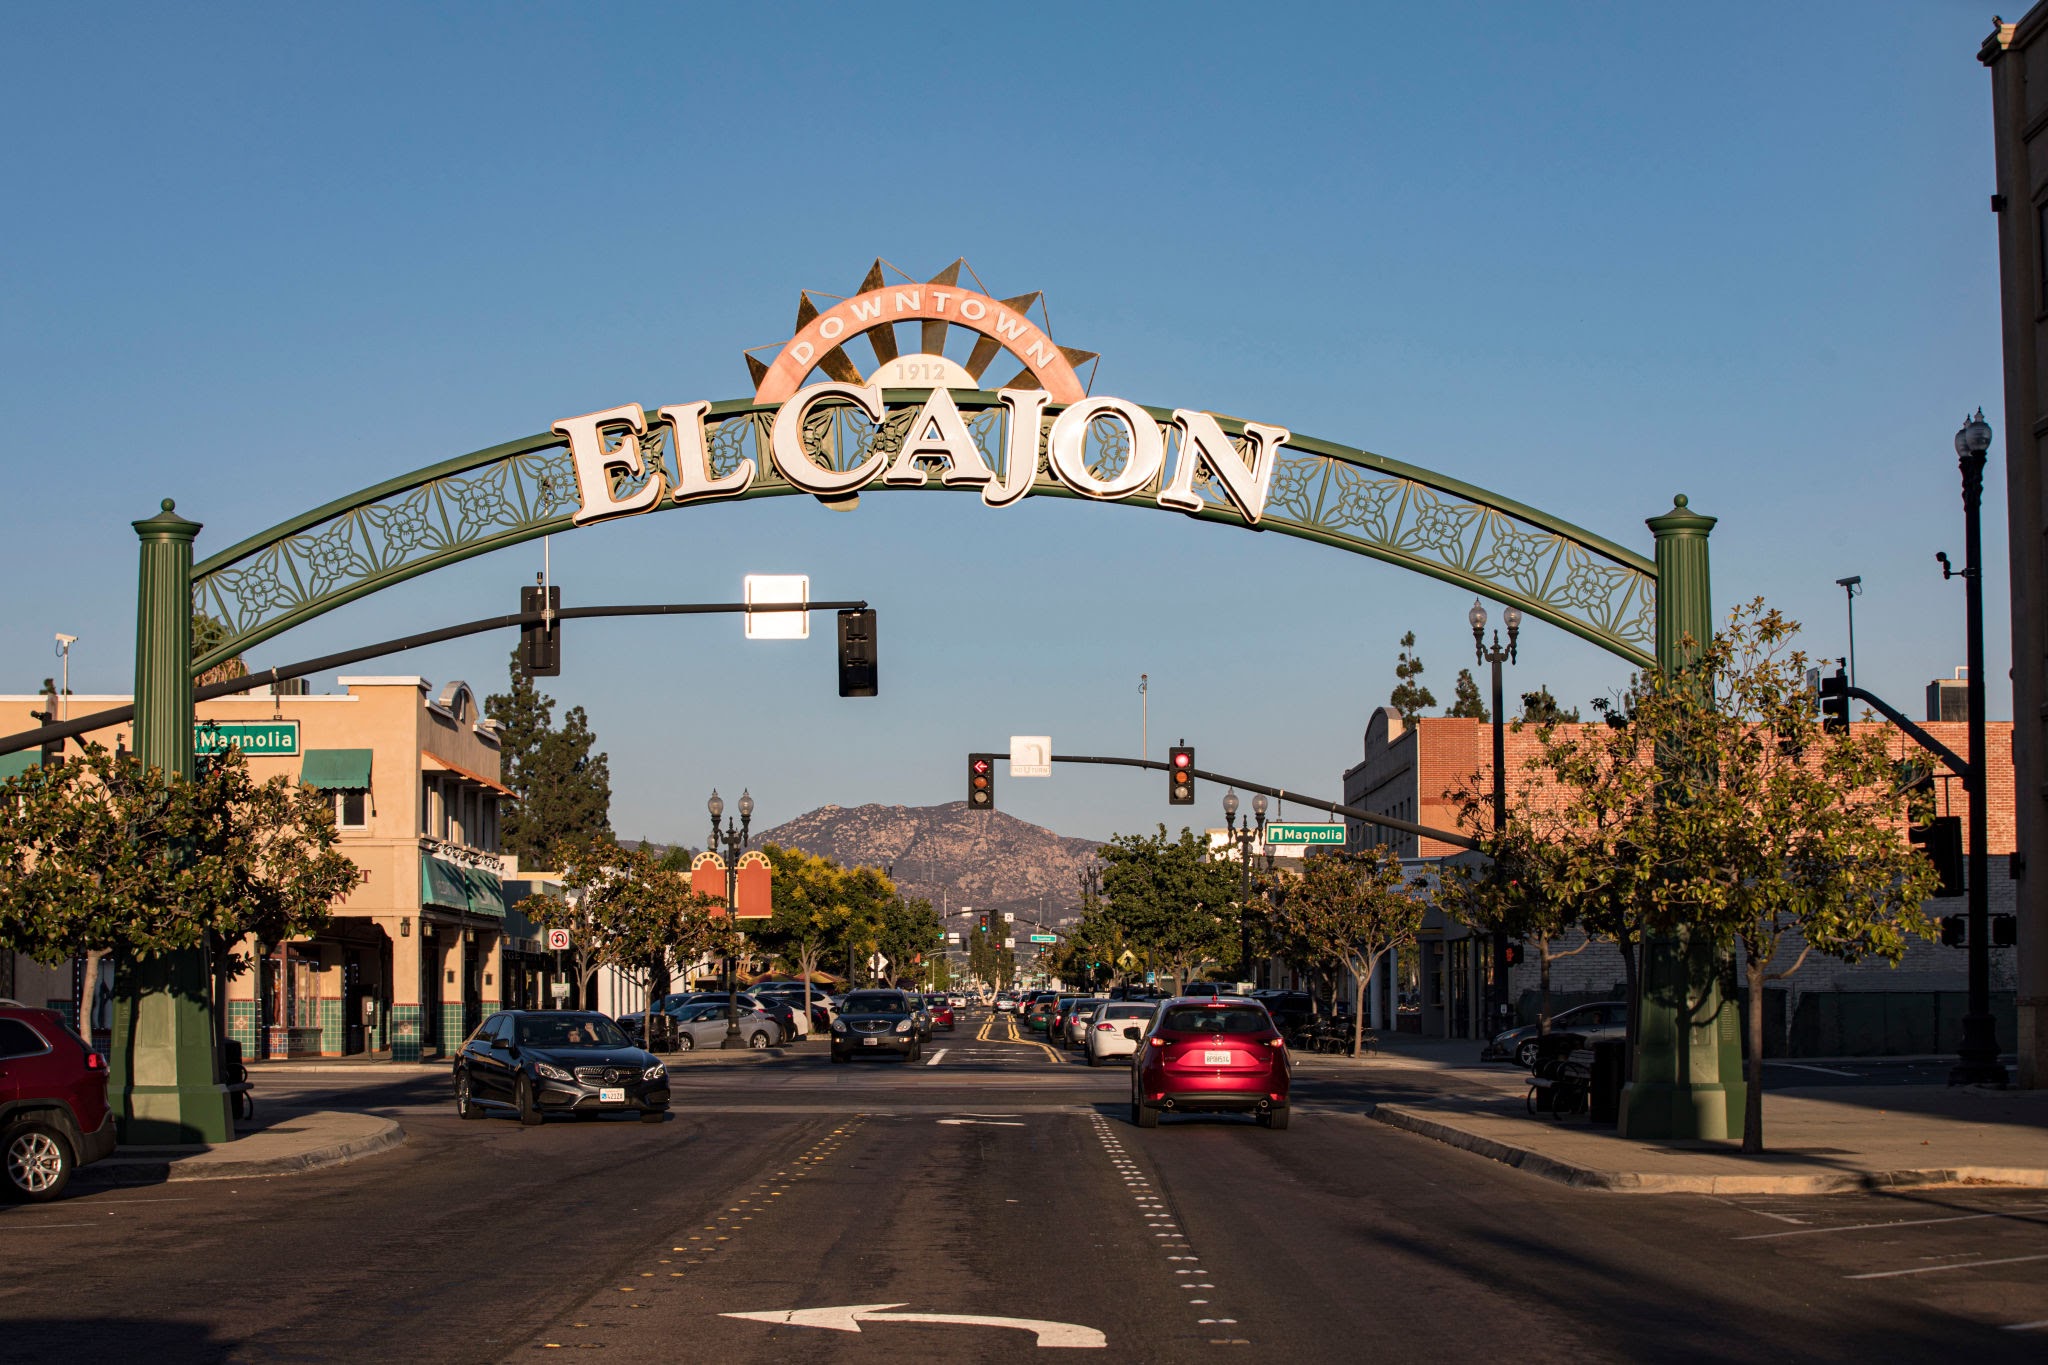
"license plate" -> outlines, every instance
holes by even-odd
[[[1223,1066],[1231,1064],[1233,1057],[1232,1051],[1227,1050],[1208,1050],[1203,1053],[1205,1065],[1216,1066]]]
[[[862,1040],[865,1046],[878,1046],[880,1040],[875,1037],[867,1037]]]
[[[600,1103],[623,1103],[626,1099],[626,1092],[624,1088],[600,1088],[599,1095]]]

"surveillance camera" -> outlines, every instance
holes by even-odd
[[[65,646],[69,646],[76,643],[79,637],[73,635],[62,633],[57,633],[54,638],[58,644]]]

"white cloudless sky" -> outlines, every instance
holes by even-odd
[[[598,408],[750,394],[741,350],[788,337],[800,289],[851,293],[876,255],[925,276],[963,255],[998,297],[1042,289],[1058,341],[1102,353],[1095,391],[1260,419],[1456,475],[1648,552],[1644,523],[1681,492],[1712,516],[1716,606],[1761,594],[1805,622],[1814,653],[1844,651],[1842,576],[1859,573],[1858,680],[1917,713],[1925,684],[1962,661],[1961,591],[1932,559],[1963,544],[1952,433],[1977,404],[2002,427],[1988,76],[1974,58],[1990,17],[1981,4],[1188,6],[17,6],[3,17],[0,446],[10,496],[0,506],[0,690],[30,692],[56,670],[52,634],[75,633],[74,690],[124,693],[133,683],[135,520],[169,496],[204,527],[201,556],[353,489]],[[587,710],[611,761],[621,834],[702,842],[707,791],[753,790],[765,826],[824,802],[928,804],[962,797],[965,752],[1044,732],[1062,752],[1137,753],[1140,673],[1150,674],[1152,755],[1185,736],[1205,766],[1334,797],[1411,628],[1441,703],[1471,654],[1464,593],[1358,556],[1177,516],[1043,499],[992,512],[971,497],[884,493],[844,515],[794,497],[696,509],[554,537],[554,569],[568,603],[735,599],[745,572],[808,572],[816,597],[866,597],[880,609],[881,698],[837,699],[828,618],[805,644],[743,644],[737,621],[574,623],[551,695]],[[541,557],[538,544],[471,561],[333,612],[254,651],[274,663],[514,608]],[[1166,807],[1163,775],[1069,770],[1000,786],[1002,808],[1070,835],[1221,821],[1214,790],[1191,812]],[[1627,680],[1616,658],[1534,622],[1509,681],[1581,705]],[[2010,715],[2002,439],[1993,448],[1986,503],[1991,714]],[[511,639],[486,636],[374,666],[501,688]]]

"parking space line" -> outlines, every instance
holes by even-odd
[[[1814,1228],[1809,1227],[1788,1231],[1745,1235],[1732,1240],[1764,1240],[1830,1233],[1910,1227],[2011,1217],[1998,1212],[1935,1218]]]
[[[1937,1265],[1876,1272],[1868,1272],[1844,1277],[1853,1280],[1865,1280],[1931,1273],[1968,1268],[1972,1269],[2000,1265],[2048,1260],[2048,1252],[2023,1256],[1999,1258],[1987,1260],[1966,1260]]]

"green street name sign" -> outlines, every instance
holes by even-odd
[[[1345,826],[1338,824],[1291,824],[1269,823],[1265,828],[1265,841],[1267,845],[1342,845],[1345,841]]]
[[[1058,943],[1058,935],[1034,933],[1029,936],[1029,942],[1049,944]]]
[[[232,745],[240,749],[245,756],[297,756],[300,752],[299,722],[295,720],[275,720],[255,723],[201,723],[194,727],[194,754],[203,755],[223,752]]]

